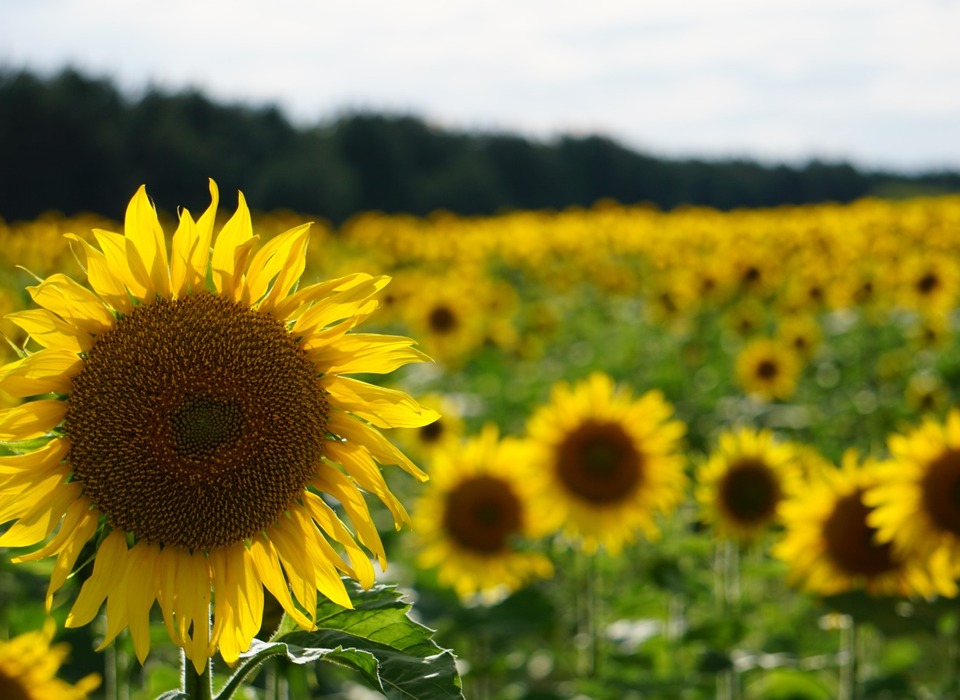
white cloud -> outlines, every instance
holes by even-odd
[[[876,163],[917,164],[925,161],[960,165],[960,43],[954,37],[960,25],[960,3],[945,0],[731,0],[721,3],[704,0],[577,0],[508,0],[303,2],[299,0],[168,0],[163,3],[123,0],[1,0],[5,22],[0,26],[0,62],[51,71],[69,62],[92,72],[118,77],[128,89],[141,88],[149,82],[171,89],[196,85],[219,99],[279,103],[300,120],[316,120],[349,106],[414,111],[449,125],[513,127],[541,134],[574,129],[606,130],[632,143],[711,153],[750,153],[795,158],[807,153],[836,153]]]

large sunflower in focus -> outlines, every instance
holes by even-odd
[[[801,474],[792,446],[777,443],[769,430],[742,429],[724,432],[719,436],[717,449],[698,467],[696,497],[701,507],[702,519],[713,527],[718,536],[745,541],[753,540],[778,519],[778,509],[786,494],[794,488]]]
[[[522,441],[509,438],[499,439],[496,428],[488,425],[481,433],[462,444],[438,451],[432,461],[430,485],[415,507],[414,520],[420,543],[419,563],[426,568],[438,568],[439,581],[454,588],[462,599],[478,593],[491,600],[499,593],[517,590],[531,578],[552,576],[553,566],[544,555],[524,550],[522,540],[545,535],[544,519],[531,509],[531,481],[526,473],[529,463],[529,446]]]
[[[929,596],[939,590],[947,590],[952,583],[941,583],[937,588],[917,559],[907,557],[895,551],[889,542],[877,542],[875,529],[867,522],[872,509],[863,502],[863,493],[877,483],[877,462],[860,462],[855,451],[851,450],[844,455],[840,469],[821,470],[818,477],[806,483],[801,491],[791,495],[780,507],[786,531],[771,552],[790,566],[788,581],[816,593],[830,595],[861,588],[874,595],[909,595],[913,593]]]
[[[384,565],[384,551],[361,490],[375,494],[392,512],[398,527],[408,516],[388,489],[377,465],[395,463],[420,479],[426,476],[383,437],[379,428],[420,426],[438,417],[404,394],[347,378],[350,373],[383,373],[426,358],[406,338],[349,332],[377,308],[377,295],[389,278],[357,274],[295,289],[303,271],[309,224],[273,237],[257,251],[250,215],[241,193],[237,211],[213,239],[218,193],[211,181],[212,204],[196,222],[184,209],[168,256],[166,239],[143,187],[127,206],[123,235],[95,229],[99,249],[72,235],[85,259],[89,288],[57,273],[28,289],[40,308],[16,313],[11,317],[42,349],[4,368],[0,388],[31,401],[0,413],[0,440],[21,444],[17,455],[0,457],[0,522],[15,521],[0,538],[0,547],[44,545],[19,560],[56,556],[47,596],[48,609],[87,544],[96,546],[94,564],[67,618],[68,627],[90,623],[106,601],[107,625],[104,646],[128,627],[140,662],[149,652],[151,607],[158,602],[168,634],[200,671],[217,647],[226,661],[234,662],[259,630],[265,587],[303,628],[311,628],[318,594],[350,607],[341,572],[371,586],[374,576],[367,550]],[[356,532],[349,531],[320,494],[328,494],[341,503]]]
[[[683,459],[678,450],[686,428],[682,422],[671,419],[674,408],[655,390],[635,399],[627,388],[615,386],[611,378],[601,373],[596,373],[577,385],[561,383],[554,387],[549,403],[539,408],[528,421],[528,434],[535,448],[534,461],[541,492],[543,513],[552,515],[558,526],[580,543],[585,551],[592,552],[600,545],[615,553],[640,530],[651,540],[659,535],[653,516],[667,512],[683,499],[686,482]]]
[[[866,492],[863,501],[874,509],[869,518],[870,525],[877,529],[877,538],[883,542],[892,542],[894,549],[907,555],[915,555],[925,560],[933,572],[953,579],[960,570],[960,450],[960,411],[953,409],[942,424],[931,417],[906,435],[892,435],[888,441],[892,459],[878,471],[878,483]],[[953,585],[947,595],[956,595],[957,589]]]
[[[58,678],[57,673],[69,654],[69,647],[64,644],[50,645],[56,627],[49,622],[43,630],[24,633],[8,641],[0,642],[0,698],[7,700],[82,700],[100,685],[100,677],[94,673],[72,684]]]

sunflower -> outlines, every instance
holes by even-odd
[[[786,530],[784,536],[772,549],[773,554],[789,565],[788,581],[816,593],[830,595],[861,588],[873,595],[909,595],[915,593],[930,596],[938,590],[918,560],[906,557],[894,550],[889,542],[879,543],[876,538],[876,530],[867,521],[872,509],[863,502],[863,493],[877,483],[877,463],[871,460],[861,462],[855,450],[844,453],[840,469],[822,470],[818,477],[805,483],[803,490],[788,497],[780,509]]]
[[[544,555],[524,549],[525,541],[545,534],[544,521],[531,511],[532,483],[526,473],[529,463],[529,444],[514,438],[499,438],[497,428],[488,424],[477,436],[436,453],[432,464],[430,485],[415,505],[414,523],[420,545],[419,564],[427,568],[438,568],[438,581],[454,588],[460,597],[467,598],[479,592],[489,602],[500,594],[518,589],[532,578],[552,576],[552,564]]]
[[[549,403],[537,409],[528,422],[528,435],[534,446],[534,459],[544,517],[549,517],[589,553],[603,545],[614,554],[640,530],[651,540],[659,535],[653,516],[668,512],[683,499],[686,483],[683,458],[678,451],[686,427],[681,421],[671,420],[673,409],[659,391],[651,391],[635,400],[627,387],[616,387],[610,376],[595,372],[584,381],[572,386],[564,382],[554,386]]]
[[[801,473],[794,450],[790,445],[777,443],[769,430],[742,429],[720,433],[717,447],[697,469],[695,496],[701,507],[702,520],[713,527],[718,536],[745,541],[752,541],[777,520],[780,503],[797,482]]]
[[[757,338],[747,343],[736,358],[735,371],[738,381],[745,392],[766,401],[788,399],[795,392],[802,363],[796,351],[790,346],[781,341],[765,338]]]
[[[919,373],[911,376],[908,380],[904,395],[906,405],[920,414],[937,413],[949,403],[949,393],[942,380],[933,374],[925,373]]]
[[[13,456],[0,457],[0,522],[15,521],[0,538],[0,547],[44,545],[18,561],[56,556],[46,600],[48,609],[87,545],[95,547],[93,565],[66,619],[71,628],[91,622],[106,601],[107,627],[103,647],[128,627],[141,663],[150,646],[150,610],[158,602],[167,631],[200,672],[218,647],[226,662],[235,662],[259,629],[265,587],[301,627],[312,628],[318,593],[344,606],[351,606],[340,572],[371,586],[375,574],[367,550],[385,565],[385,553],[361,489],[375,494],[391,511],[398,528],[408,515],[389,490],[377,464],[398,465],[420,479],[427,477],[382,435],[379,428],[420,426],[438,417],[401,392],[373,386],[342,375],[360,372],[383,373],[425,358],[407,338],[349,332],[377,308],[377,295],[389,278],[357,274],[295,289],[304,268],[309,223],[273,237],[256,252],[251,218],[242,193],[235,213],[212,240],[219,193],[211,180],[211,205],[197,221],[184,209],[169,253],[155,210],[142,186],[127,207],[123,234],[94,230],[100,249],[71,234],[85,261],[90,289],[62,274],[53,274],[27,290],[40,307],[11,315],[41,349],[3,368],[0,388],[30,401],[0,413],[0,440],[20,445]],[[357,532],[349,531],[320,494],[329,494],[341,504]]]
[[[807,314],[783,316],[778,323],[777,336],[785,345],[793,349],[797,356],[806,362],[815,354],[822,342],[822,331],[820,325],[814,316]]]
[[[430,275],[420,275],[417,292],[403,300],[404,306],[401,312],[410,328],[422,339],[426,350],[439,362],[447,366],[460,366],[487,340],[489,284],[477,276],[467,273],[462,275],[449,274],[440,276]]]
[[[934,573],[948,572],[951,579],[960,569],[960,478],[960,411],[952,409],[943,423],[929,417],[907,434],[894,434],[887,440],[892,459],[879,472],[878,483],[865,493],[864,502],[874,509],[868,521],[876,530],[880,542],[891,542],[898,553],[914,554],[926,560]],[[957,590],[954,585],[947,595],[955,595]]]
[[[57,673],[69,654],[69,647],[65,644],[50,645],[56,629],[52,621],[48,621],[43,630],[27,632],[5,642],[0,642],[0,696],[6,700],[82,700],[100,685],[101,679],[97,674],[90,674],[72,685],[58,678]]]

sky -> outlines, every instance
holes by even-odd
[[[664,157],[746,158],[794,164],[810,160],[847,161],[864,168],[905,170],[960,169],[960,0],[340,0],[29,0],[0,0],[0,66],[50,75],[69,65],[95,77],[110,78],[133,99],[150,86],[172,91],[195,87],[220,102],[279,106],[298,126],[325,122],[354,109],[414,115],[442,128],[516,133],[545,141],[561,134],[602,133],[633,149]]]

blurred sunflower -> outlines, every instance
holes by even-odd
[[[900,284],[898,296],[899,303],[907,307],[926,313],[948,310],[954,307],[960,282],[960,269],[953,258],[938,251],[930,250],[909,255],[899,264]]]
[[[915,554],[926,560],[934,574],[949,576],[951,580],[960,570],[960,486],[960,410],[952,409],[943,423],[929,417],[906,435],[896,434],[889,437],[888,444],[892,459],[878,470],[878,483],[866,491],[863,502],[874,509],[867,521],[876,529],[879,542],[891,542],[898,553]],[[957,590],[954,585],[947,595],[956,595]]]
[[[910,376],[904,394],[905,403],[912,409],[920,414],[937,413],[949,404],[949,392],[940,378],[932,374],[926,373],[920,373]]]
[[[778,323],[777,336],[785,345],[793,349],[797,356],[805,361],[809,360],[817,351],[822,342],[822,329],[814,316],[810,314],[783,316]]]
[[[0,698],[7,700],[82,700],[100,685],[102,679],[96,674],[91,674],[72,684],[58,678],[57,673],[69,654],[69,647],[65,644],[50,644],[56,631],[52,621],[47,623],[42,631],[33,631],[22,634],[6,642],[0,642]]]
[[[532,481],[529,477],[529,446],[524,441],[508,438],[499,439],[497,429],[489,424],[476,436],[435,453],[430,472],[431,479],[428,487],[415,505],[414,523],[419,543],[419,564],[427,568],[438,568],[438,579],[443,584],[453,587],[462,599],[479,592],[489,602],[504,593],[518,589],[531,579],[552,576],[552,564],[543,554],[524,550],[524,541],[546,534],[543,517],[531,510]]]
[[[818,477],[807,481],[802,490],[790,496],[780,508],[786,530],[783,537],[772,549],[773,554],[789,565],[788,582],[818,594],[833,595],[850,590],[863,588],[872,595],[910,595],[916,593],[929,596],[944,588],[944,584],[936,586],[917,559],[907,558],[894,550],[889,542],[881,543],[876,540],[876,529],[867,522],[872,509],[863,502],[863,493],[878,482],[876,463],[870,460],[861,463],[855,450],[850,450],[843,455],[840,469],[822,470]]]
[[[425,349],[438,361],[450,366],[458,366],[487,340],[486,286],[472,284],[464,277],[449,275],[439,277],[423,275],[415,293],[407,297],[400,312],[410,327],[422,339]]]
[[[653,516],[668,512],[683,499],[686,485],[683,456],[678,452],[686,427],[681,421],[671,420],[673,409],[659,391],[651,391],[634,400],[628,388],[615,386],[611,378],[601,373],[594,373],[584,381],[572,386],[564,382],[554,386],[549,403],[536,410],[529,420],[527,430],[535,449],[533,457],[541,500],[540,512],[580,543],[586,552],[594,552],[600,544],[615,554],[641,530],[649,540],[659,536]]]
[[[771,431],[743,428],[719,434],[717,447],[697,469],[695,496],[700,505],[702,520],[712,526],[718,536],[745,541],[754,540],[777,520],[780,504],[801,476],[794,449],[790,445],[776,442]]]
[[[389,490],[377,464],[397,464],[421,480],[427,477],[387,441],[378,428],[422,426],[438,417],[405,394],[347,378],[349,373],[384,373],[425,358],[407,338],[348,332],[378,308],[377,295],[389,278],[359,274],[294,289],[303,271],[309,223],[273,237],[257,253],[250,215],[241,193],[237,210],[212,241],[219,192],[211,180],[211,205],[197,222],[183,209],[168,260],[165,236],[143,186],[125,211],[124,235],[95,229],[100,250],[71,234],[84,256],[90,288],[56,273],[27,289],[41,308],[14,313],[11,318],[43,348],[3,368],[0,389],[33,400],[0,413],[0,440],[22,444],[18,455],[0,457],[0,521],[15,521],[0,538],[0,547],[24,547],[50,540],[18,561],[57,555],[47,595],[48,609],[88,544],[96,548],[93,566],[66,620],[69,627],[90,623],[106,600],[107,626],[103,647],[128,627],[141,663],[150,650],[150,609],[158,602],[169,635],[200,672],[217,647],[226,661],[234,663],[259,629],[265,586],[302,627],[311,629],[318,592],[344,606],[351,606],[340,571],[370,586],[375,573],[364,547],[385,564],[384,550],[360,488],[375,494],[391,510],[398,528],[407,512]],[[329,494],[341,503],[357,533],[349,531],[320,494]]]
[[[780,340],[765,338],[757,338],[748,342],[737,356],[735,363],[735,372],[740,385],[746,393],[767,401],[788,399],[795,392],[802,363],[795,350]]]

